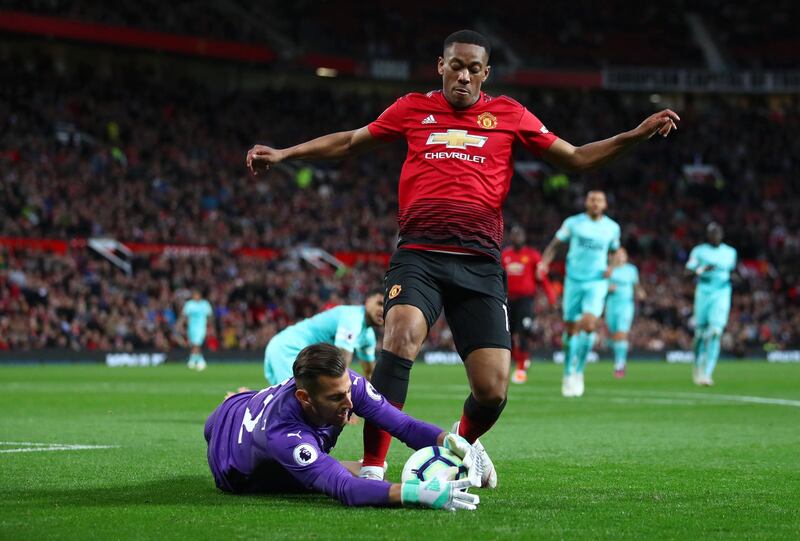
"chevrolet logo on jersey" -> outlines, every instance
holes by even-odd
[[[470,146],[481,148],[489,138],[485,136],[471,135],[465,130],[448,129],[447,132],[435,132],[430,134],[426,144],[430,145],[437,144],[443,144],[448,148],[465,149]]]

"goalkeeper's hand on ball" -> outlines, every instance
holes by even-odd
[[[401,484],[401,501],[404,506],[417,506],[450,511],[465,510],[476,510],[480,501],[479,496],[464,491],[472,485],[469,478],[448,481],[457,475],[457,468],[450,468],[442,474],[428,481],[421,481],[416,478]]]
[[[497,485],[497,474],[493,463],[485,449],[478,439],[472,446],[476,462],[480,464],[481,474],[481,479],[480,486],[486,488],[486,487],[494,489]]]
[[[461,459],[464,466],[467,470],[467,479],[472,483],[468,486],[480,487],[482,478],[484,475],[484,465],[475,449],[465,438],[454,433],[449,433],[444,437],[443,446]]]

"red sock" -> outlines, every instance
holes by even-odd
[[[516,366],[518,370],[525,370],[525,364],[527,353],[523,350],[518,348],[512,349],[512,357],[516,362]]]
[[[487,432],[495,424],[496,419],[488,422],[486,421],[478,421],[471,419],[464,414],[463,413],[459,425],[459,435],[465,438],[469,443],[473,443],[481,436]]]
[[[391,442],[392,435],[371,423],[365,421],[363,433],[363,439],[364,453],[362,466],[376,466],[383,467]],[[391,402],[397,408],[402,410],[404,404]]]
[[[483,406],[477,403],[471,394],[465,404],[464,411],[461,418],[458,431],[459,435],[465,438],[468,442],[473,443],[481,436],[487,432],[495,423],[504,409],[506,404],[505,399],[500,405],[493,407],[489,407]]]

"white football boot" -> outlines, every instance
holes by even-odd
[[[561,393],[563,397],[573,397],[574,395],[572,381],[572,376],[570,375],[568,376],[563,376],[562,381]]]
[[[359,474],[359,478],[383,481],[385,478],[385,474],[389,464],[385,461],[383,467],[375,466],[363,466],[362,464]],[[362,458],[359,462],[363,462]]]
[[[573,397],[582,397],[584,393],[584,373],[577,373],[573,375]]]

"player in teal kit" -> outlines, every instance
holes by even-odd
[[[713,222],[707,226],[706,234],[708,242],[697,246],[691,252],[685,268],[698,277],[694,301],[695,336],[693,345],[695,359],[693,379],[695,384],[709,386],[713,384],[712,376],[719,357],[721,338],[729,316],[732,294],[731,273],[735,271],[737,263],[737,253],[735,249],[721,242],[725,233],[719,224]]]
[[[543,253],[542,260],[538,266],[540,275],[546,274],[561,245],[569,243],[566,266],[566,274],[562,304],[566,332],[565,344],[564,375],[561,394],[566,397],[578,397],[584,394],[584,366],[595,341],[597,321],[602,314],[608,289],[607,272],[609,252],[615,252],[620,246],[620,227],[615,221],[604,215],[607,205],[605,193],[601,191],[590,191],[586,198],[586,212],[567,218]]]
[[[288,327],[272,338],[265,351],[264,370],[266,379],[273,385],[279,383],[292,376],[292,366],[299,352],[307,346],[318,343],[332,344],[340,349],[348,367],[349,367],[354,357],[360,360],[364,374],[369,380],[375,359],[376,339],[374,327],[383,326],[383,307],[384,299],[382,290],[376,290],[369,293],[363,305],[337,306]]]
[[[624,378],[629,347],[628,336],[632,325],[635,309],[635,299],[643,300],[646,296],[644,291],[639,284],[639,274],[636,266],[628,262],[628,254],[624,248],[620,248],[613,256],[605,311],[605,318],[611,337],[611,345],[614,356],[614,375],[618,378]]]
[[[177,328],[181,328],[184,319],[187,323],[187,338],[191,348],[189,360],[187,364],[189,368],[201,371],[206,368],[206,362],[202,353],[202,345],[204,344],[207,330],[208,321],[213,315],[213,310],[211,304],[206,300],[202,298],[202,293],[198,290],[194,290],[192,294],[192,298],[185,303],[183,307],[181,317]]]

